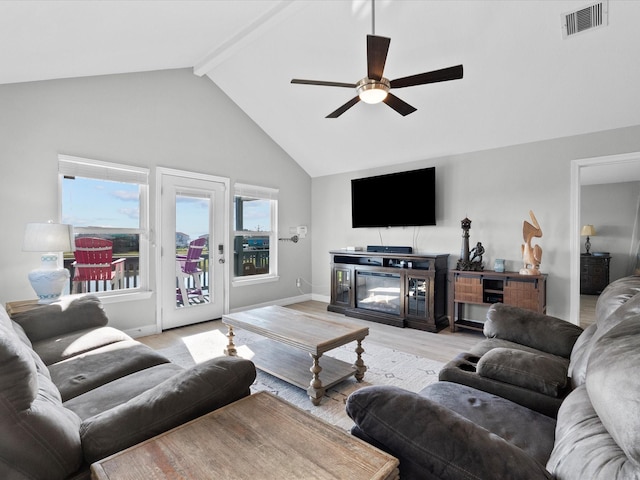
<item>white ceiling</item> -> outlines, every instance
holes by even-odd
[[[366,35],[371,33],[371,3],[363,0],[99,1],[5,1],[0,1],[0,83],[191,67],[196,75],[207,75],[313,177],[640,124],[640,33],[640,1],[609,0],[609,26],[563,40],[560,14],[589,5],[587,1],[381,0],[376,1],[376,34],[392,38],[384,75],[391,79],[463,63],[464,79],[395,90],[395,94],[419,110],[404,118],[385,105],[358,104],[337,119],[323,118],[355,95],[350,89],[289,84],[292,77],[353,83],[366,75]]]

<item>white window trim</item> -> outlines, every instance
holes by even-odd
[[[239,287],[272,282],[279,281],[278,268],[278,199],[279,189],[239,183],[235,183],[233,198],[235,203],[235,196],[245,196],[260,199],[275,200],[275,204],[271,204],[271,228],[269,231],[269,240],[270,244],[269,257],[270,272],[266,274],[253,275],[245,277],[232,275],[232,287]],[[236,231],[233,224],[231,245],[233,245],[236,236],[264,236],[265,232]]]
[[[114,303],[126,301],[135,301],[150,298],[152,294],[149,282],[150,257],[149,226],[149,168],[131,166],[67,155],[58,154],[58,218],[62,219],[62,185],[64,176],[76,176],[88,178],[126,182],[139,184],[141,193],[140,204],[140,224],[138,229],[128,229],[132,232],[140,235],[139,243],[140,281],[138,287],[114,291],[100,292],[92,292],[92,295],[98,296],[103,303]],[[109,233],[111,229],[105,228],[91,228],[91,231],[99,230]],[[78,232],[86,231],[85,227],[73,227]],[[81,296],[85,294],[77,294],[72,296]]]

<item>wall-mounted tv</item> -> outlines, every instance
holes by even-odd
[[[435,167],[356,179],[351,180],[352,208],[352,228],[375,227],[410,226],[435,225],[436,221]]]

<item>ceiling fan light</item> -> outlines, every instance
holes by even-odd
[[[358,82],[357,86],[357,90],[360,100],[369,104],[376,104],[382,102],[387,97],[390,86],[390,82],[385,78],[383,78],[379,81],[366,78]]]
[[[377,88],[371,88],[373,89],[363,90],[359,95],[360,99],[364,102],[370,104],[376,104],[381,102],[387,97],[387,93],[385,90]]]

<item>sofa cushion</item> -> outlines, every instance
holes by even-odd
[[[479,341],[469,349],[469,353],[479,357],[481,357],[492,349],[499,348],[505,348],[521,350],[521,351],[533,353],[539,353],[540,350],[517,343],[499,338],[486,338]]]
[[[81,354],[99,347],[122,341],[131,340],[131,337],[121,331],[111,327],[102,327],[77,331],[38,341],[33,341],[33,348],[47,365],[50,365],[74,356]]]
[[[0,391],[3,401],[18,411],[27,409],[36,396],[38,390],[37,375],[37,368],[31,351],[15,334],[10,324],[0,322]]]
[[[571,323],[558,318],[508,305],[499,303],[491,305],[487,313],[487,320],[484,324],[483,331],[487,338],[500,338],[556,355],[569,358],[574,344],[577,339],[582,332],[581,328]]]
[[[79,432],[80,420],[74,413],[62,406],[60,394],[48,376],[38,371],[33,353],[6,323],[0,322],[0,433],[0,474],[0,478],[44,478],[53,479],[64,478],[78,469],[82,461]]]
[[[183,367],[170,363],[164,363],[121,377],[84,393],[64,402],[64,406],[74,412],[83,420],[101,413],[128,401],[140,394],[158,385],[177,374],[184,371]]]
[[[60,301],[47,305],[41,305],[34,309],[14,314],[12,318],[23,327],[32,342],[57,336],[68,332],[104,326],[108,324],[108,319],[98,298],[92,295],[88,295],[77,298],[63,297]]]
[[[80,431],[85,459],[89,463],[145,440],[248,395],[256,375],[255,366],[251,361],[236,357],[218,357],[198,364],[193,367],[170,378],[130,400],[83,421]]]
[[[82,452],[79,431],[81,421],[74,413],[63,407],[56,389],[49,379],[37,373],[38,392],[27,409],[18,410],[0,394],[0,431],[9,433],[0,435],[0,478],[59,479],[66,478],[79,469],[82,463]]]
[[[598,318],[596,323],[589,326],[578,339],[572,352],[569,373],[573,388],[583,384],[586,380],[587,366],[590,354],[595,343],[611,329],[623,321],[640,316],[640,297],[636,288],[624,282],[616,282],[616,286],[607,291],[606,297],[612,304],[611,308],[606,309],[603,301],[600,309],[606,317]]]
[[[640,376],[637,369],[640,364],[640,317],[625,320],[610,330],[595,343],[589,361],[586,388],[594,409],[606,429],[626,455],[633,461],[640,465]]]
[[[507,348],[495,348],[483,355],[478,362],[477,368],[479,375],[514,385],[520,386],[553,397],[558,397],[563,393],[567,383],[567,374],[568,360],[548,354],[526,352],[519,350]]]
[[[600,295],[596,304],[595,318],[599,328],[606,328],[610,315],[636,295],[640,293],[640,276],[635,275],[621,278],[610,283]]]
[[[623,480],[639,478],[637,464],[628,458],[604,426],[592,405],[585,384],[575,389],[564,401],[559,411],[555,437],[555,445],[546,467],[556,478],[565,480],[605,479],[610,480]],[[628,411],[624,413],[627,418],[638,415],[630,415]]]
[[[49,370],[53,381],[60,391],[63,401],[68,400],[112,381],[116,379],[153,366],[170,362],[167,358],[145,345],[133,340],[125,340],[100,347],[49,366]]]
[[[17,323],[12,321],[12,327],[14,331],[17,336],[24,344],[30,348],[32,348],[32,344],[30,340],[26,334],[23,328]]]
[[[590,355],[592,346],[592,339],[597,330],[597,324],[593,323],[587,327],[577,340],[572,351],[568,371],[568,375],[570,378],[571,387],[576,388],[581,385],[586,381],[586,374],[589,355]]]
[[[487,377],[483,377],[477,373],[477,365],[480,357],[469,353],[463,352],[443,366],[439,373],[439,380],[457,383],[475,388],[507,399],[548,416],[555,418],[558,410],[563,400],[564,396],[554,397],[517,385],[507,383]]]
[[[346,411],[355,423],[352,433],[380,447],[398,458],[400,462],[400,477],[408,479],[498,479],[551,478],[542,465],[527,453],[529,452],[543,459],[553,444],[553,420],[506,400],[465,386],[443,382],[438,382],[429,386],[418,394],[393,386],[371,386],[358,389],[347,398]],[[504,412],[515,423],[495,433],[472,420],[487,414],[491,417],[490,423],[498,426]],[[527,440],[526,429],[539,418],[548,425],[544,434],[534,429]],[[504,439],[501,434],[509,438],[519,435],[527,452]],[[458,406],[469,418],[449,408],[456,399],[460,399]],[[502,401],[510,404],[506,411],[491,405],[495,399],[496,405]],[[449,402],[449,406],[438,403],[443,399]],[[476,415],[473,410],[476,406],[480,412]],[[538,443],[540,448],[535,448],[534,443]]]
[[[521,449],[544,465],[552,451],[553,447],[554,432],[556,423],[554,419],[498,396],[469,387],[448,382],[438,382],[428,386],[417,394],[429,399],[453,411]]]

